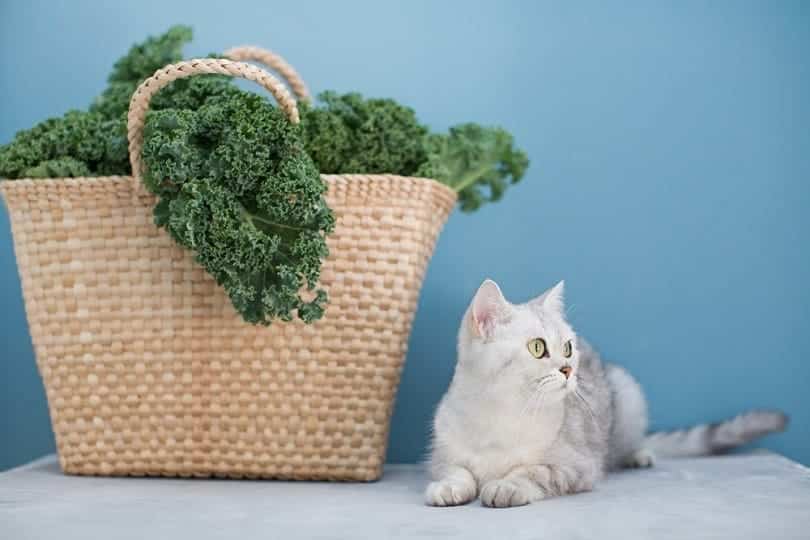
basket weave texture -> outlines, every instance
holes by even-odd
[[[153,224],[154,197],[145,192],[137,177],[114,177],[3,181],[0,188],[9,211],[30,332],[48,400],[61,466],[66,473],[96,475],[208,476],[332,480],[373,480],[381,476],[393,404],[424,272],[439,233],[457,198],[452,190],[434,180],[386,175],[323,175],[328,186],[327,201],[338,219],[335,231],[328,239],[330,255],[323,265],[321,284],[331,295],[325,316],[314,324],[276,322],[267,328],[243,323],[224,292],[187,252]],[[255,72],[256,67],[225,60],[205,62],[227,64],[227,71]]]

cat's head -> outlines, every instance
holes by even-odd
[[[576,335],[565,319],[562,281],[539,296],[523,304],[512,304],[506,300],[495,282],[487,279],[478,289],[464,317],[459,334],[459,369],[488,383],[507,386],[516,384],[533,393],[541,390],[548,400],[561,399],[576,389],[579,359]]]

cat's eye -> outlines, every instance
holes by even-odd
[[[530,340],[527,345],[529,352],[536,358],[541,358],[548,355],[546,343],[542,338],[537,338]]]
[[[572,342],[573,341],[569,340],[563,344],[563,354],[565,358],[570,358],[572,355]]]

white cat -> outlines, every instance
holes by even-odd
[[[522,505],[550,497],[590,490],[607,471],[627,467],[647,467],[653,465],[654,455],[671,457],[706,455],[724,451],[785,427],[787,418],[780,412],[752,412],[718,424],[697,426],[688,430],[645,436],[647,425],[646,402],[639,384],[622,368],[602,362],[596,352],[574,332],[563,316],[563,281],[528,303],[515,306],[506,301],[496,283],[488,280],[481,285],[463,319],[458,338],[458,363],[450,386],[436,412],[430,465],[433,479],[425,493],[428,505],[443,506],[464,504],[480,496],[483,506],[501,507]]]

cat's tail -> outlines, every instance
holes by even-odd
[[[652,433],[646,437],[644,446],[659,457],[689,457],[719,454],[748,443],[767,434],[784,431],[788,421],[788,415],[778,411],[751,411],[737,416],[731,419],[711,424],[703,424],[690,428],[676,431]]]

